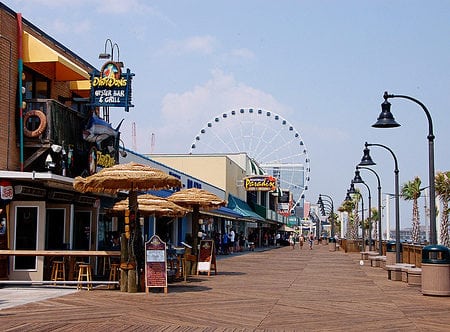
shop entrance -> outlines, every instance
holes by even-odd
[[[18,206],[16,209],[16,220],[15,243],[15,250],[37,250],[37,237],[38,215],[38,206],[33,206],[29,207],[25,206]],[[36,256],[15,256],[14,261],[14,270],[36,270]]]
[[[65,247],[64,238],[65,213],[65,209],[47,209],[46,214],[45,249],[48,250],[60,250],[69,249]]]
[[[91,215],[92,215],[90,211],[76,211],[74,215],[73,232],[73,238],[72,249],[77,250],[90,250],[91,226]]]

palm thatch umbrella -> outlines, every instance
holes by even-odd
[[[190,210],[180,206],[164,198],[148,194],[144,194],[137,197],[138,203],[138,211],[140,215],[153,216],[181,217],[187,214]],[[121,214],[128,209],[129,205],[128,199],[124,199],[114,204],[108,211],[109,213],[114,214]]]
[[[226,205],[226,201],[223,200],[216,195],[203,189],[194,188],[184,189],[174,193],[166,199],[186,208],[192,209],[193,213],[192,217],[192,221],[193,253],[196,254],[197,250],[198,240],[199,222],[199,210],[213,210]]]
[[[155,190],[164,189],[172,187],[181,187],[180,180],[168,174],[161,170],[134,162],[129,163],[116,165],[112,167],[102,169],[101,171],[86,178],[76,177],[73,185],[76,190],[82,192],[109,193],[116,193],[119,191],[126,191],[135,192],[141,190]]]
[[[139,263],[143,268],[144,260],[144,248],[140,234],[140,228],[136,226],[136,215],[138,208],[137,192],[141,190],[148,190],[152,189],[156,190],[174,187],[180,187],[181,183],[178,179],[158,169],[137,163],[132,162],[130,163],[116,165],[112,167],[103,169],[97,173],[85,178],[79,177],[75,177],[73,185],[74,189],[81,192],[106,193],[113,194],[119,191],[129,191],[129,204],[128,209],[132,212],[130,215],[130,226],[131,235],[129,241],[127,236],[122,236],[121,241],[121,260],[126,262],[124,265],[134,267],[128,271],[128,277],[122,269],[121,278],[121,291],[137,292],[138,279]]]

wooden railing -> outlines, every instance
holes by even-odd
[[[422,257],[422,251],[423,245],[419,245],[407,244],[403,243],[402,246],[402,262],[405,263],[413,264],[417,267],[421,267]]]
[[[405,263],[413,264],[417,267],[421,267],[422,257],[422,249],[425,245],[416,245],[412,244],[402,243],[402,262]],[[341,239],[340,244],[341,248],[346,252],[361,252],[361,239],[353,240]],[[387,241],[382,241],[382,254],[386,256]],[[378,241],[375,241],[375,244],[372,251],[378,251]]]

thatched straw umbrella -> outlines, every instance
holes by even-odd
[[[133,162],[129,163],[116,165],[112,167],[102,169],[101,171],[86,178],[75,177],[73,186],[76,190],[81,192],[104,193],[114,194],[120,191],[129,191],[129,203],[128,210],[132,212],[129,225],[131,234],[130,240],[125,236],[121,236],[121,259],[127,267],[134,267],[125,272],[122,268],[121,276],[123,282],[121,282],[121,291],[136,292],[138,283],[138,267],[136,263],[141,263],[143,266],[144,252],[144,247],[139,233],[141,229],[136,226],[138,207],[137,192],[141,190],[155,190],[164,189],[172,187],[180,187],[181,183],[178,179],[158,169]],[[131,250],[127,250],[130,246]]]
[[[151,216],[160,217],[158,216],[175,217],[181,217],[187,214],[190,210],[180,206],[164,198],[148,194],[144,194],[137,197],[138,203],[138,211],[140,215]],[[108,212],[112,214],[122,214],[128,209],[129,205],[128,198],[118,202],[113,205],[112,208],[108,209]]]
[[[203,189],[194,188],[184,189],[174,193],[166,199],[186,208],[192,209],[193,213],[192,218],[192,223],[193,253],[196,254],[197,252],[198,239],[199,223],[199,210],[212,210],[226,205],[226,201],[223,200],[216,195]]]

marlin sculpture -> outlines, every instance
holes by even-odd
[[[104,120],[100,118],[94,113],[89,120],[83,133],[83,139],[89,142],[94,142],[98,144],[104,140],[112,136],[116,138],[119,134],[119,130],[122,123],[124,119],[122,119],[118,125],[115,130],[109,123]]]

